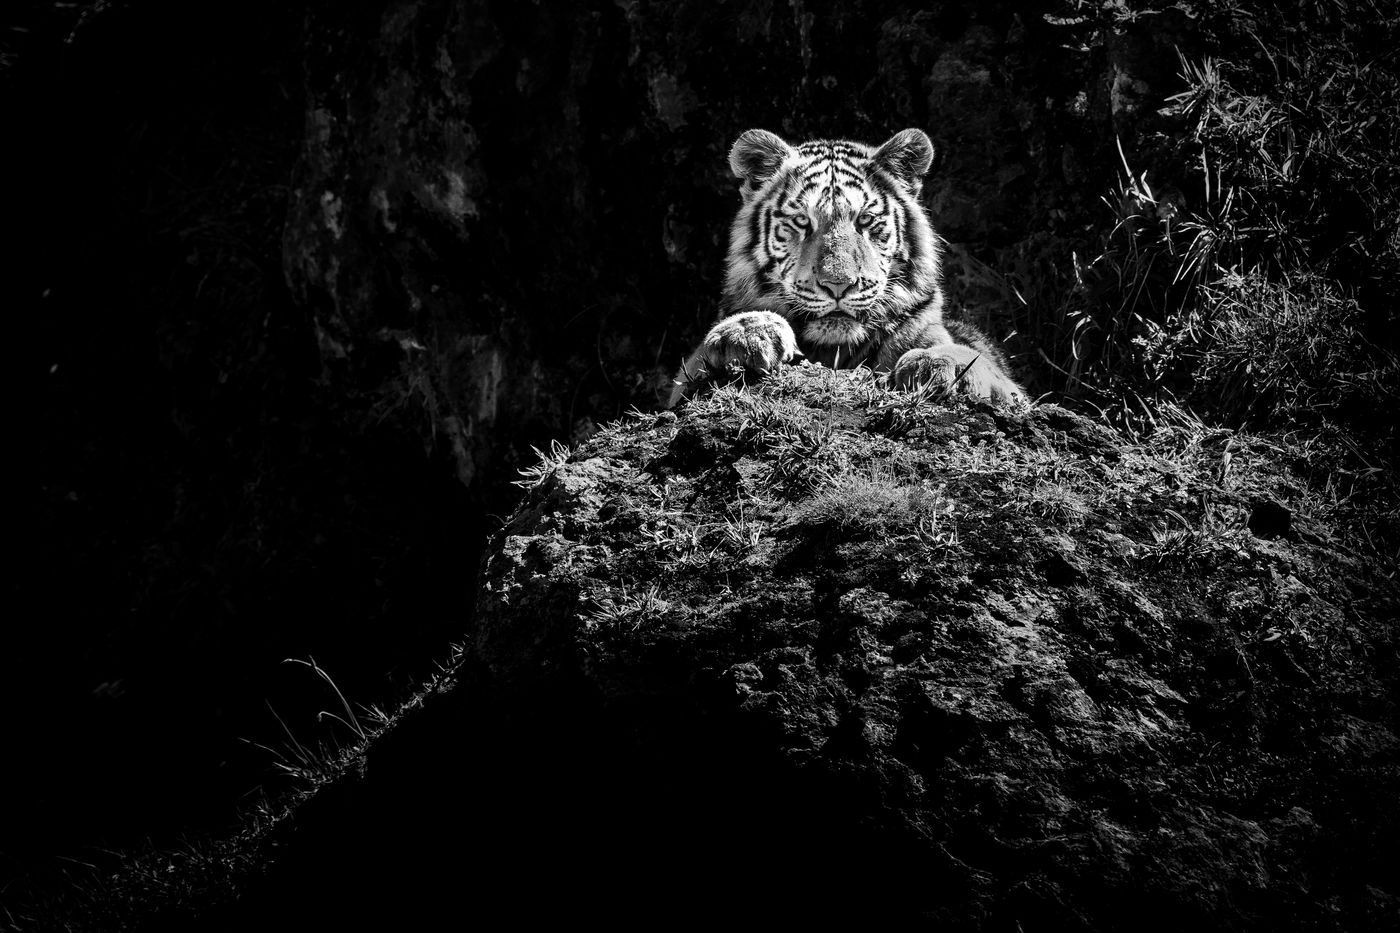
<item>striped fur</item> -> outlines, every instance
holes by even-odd
[[[732,224],[721,318],[683,366],[670,402],[674,405],[711,374],[735,364],[765,372],[801,353],[829,366],[867,365],[904,387],[937,381],[998,402],[1025,397],[996,348],[972,326],[944,319],[938,238],[918,197],[934,151],[925,133],[909,128],[877,148],[855,142],[816,140],[793,147],[765,130],[750,130],[741,135],[730,152],[730,167],[741,181],[742,204]]]

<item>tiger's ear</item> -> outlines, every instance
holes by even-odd
[[[739,136],[729,153],[729,164],[734,175],[746,182],[744,189],[746,194],[756,189],[775,174],[788,157],[795,154],[795,150],[775,134],[760,129],[749,129]]]
[[[934,152],[933,144],[923,130],[910,128],[897,133],[880,147],[871,159],[876,165],[906,185],[917,195],[922,186],[921,177],[927,173],[932,163]]]

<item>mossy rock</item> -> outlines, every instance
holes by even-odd
[[[528,726],[586,707],[627,750],[626,759],[685,762],[681,797],[644,793],[655,819],[689,827],[657,856],[714,886],[706,902],[788,915],[929,918],[950,929],[1358,929],[1383,923],[1397,889],[1377,866],[1397,861],[1396,585],[1381,566],[1338,543],[1342,535],[1315,514],[1268,444],[1227,432],[1180,428],[1135,445],[1053,404],[1014,411],[886,391],[872,374],[796,366],[754,386],[719,387],[676,414],[638,415],[541,464],[525,500],[494,540],[470,651],[489,695]],[[1291,513],[1285,532],[1256,537],[1249,525],[1259,502]],[[719,867],[738,858],[761,882]]]

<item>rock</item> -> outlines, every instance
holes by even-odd
[[[752,859],[772,884],[712,892],[714,903],[771,916],[822,914],[875,921],[922,918],[948,929],[1347,929],[1397,890],[1373,867],[1397,855],[1395,617],[1396,585],[1345,551],[1273,542],[1254,552],[1231,537],[1194,556],[1168,550],[1137,517],[1181,508],[1165,486],[1140,486],[1136,500],[1117,493],[1133,476],[1151,476],[1150,457],[1073,413],[1050,406],[1007,415],[1017,428],[973,445],[946,428],[981,415],[966,403],[913,409],[903,421],[870,416],[901,401],[865,381],[818,367],[791,367],[754,389],[725,388],[691,402],[675,428],[648,415],[608,427],[530,491],[487,563],[472,651],[489,669],[484,688],[504,704],[599,704],[633,756],[682,756],[708,795],[680,798],[651,817],[703,814],[704,831],[655,853],[691,870],[710,859]],[[1279,654],[1219,597],[1244,581],[1266,593],[1301,575],[1314,596],[1287,605],[1339,607],[1297,623],[1307,632]],[[1069,477],[1090,510],[1079,527],[1055,528],[1055,514],[1037,511],[1046,476]],[[640,517],[634,525],[599,523],[594,501]],[[1216,480],[1183,464],[1179,480],[1193,487]],[[548,561],[515,543],[547,536]],[[742,805],[745,787],[772,812]]]
[[[1246,528],[1253,501],[1303,495],[1299,478],[1254,445],[1247,489],[1224,489],[1210,459],[1147,441],[1129,445],[1070,410],[1049,406],[993,413],[1003,429],[987,438],[972,429],[988,412],[964,401],[919,405],[863,374],[797,365],[756,384],[704,392],[669,419],[637,412],[567,454],[556,447],[487,552],[474,625],[458,659],[357,757],[259,844],[267,871],[212,915],[229,931],[284,926],[436,928],[465,917],[481,923],[656,925],[929,926],[946,930],[1386,930],[1398,892],[1388,866],[1400,860],[1400,697],[1395,627],[1400,594],[1383,568],[1325,540],[1257,539]],[[191,928],[178,912],[163,929]]]

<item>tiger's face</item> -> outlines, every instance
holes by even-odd
[[[905,130],[878,149],[848,141],[813,141],[793,147],[772,134],[752,129],[741,136],[730,154],[730,166],[743,181],[743,203],[732,227],[726,297],[733,309],[776,311],[788,318],[805,341],[821,345],[856,345],[875,340],[898,324],[902,312],[925,301],[938,287],[937,242],[918,198],[922,177],[932,161],[932,144],[921,130]]]

